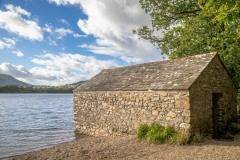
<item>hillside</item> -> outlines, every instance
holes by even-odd
[[[63,85],[61,86],[55,86],[37,85],[31,85],[20,81],[9,75],[4,74],[0,74],[0,93],[72,93],[74,89],[75,89],[79,86],[85,82],[86,81],[80,81],[75,83]]]
[[[19,80],[18,80],[11,76],[6,74],[0,74],[0,86],[13,85],[26,86],[30,86],[30,84],[25,83]]]

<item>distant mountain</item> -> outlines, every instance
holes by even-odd
[[[87,81],[80,81],[75,83],[69,84],[65,84],[68,85],[72,85],[79,86],[86,82]]]
[[[0,74],[0,86],[13,85],[29,86],[30,86],[32,85],[23,82],[19,80],[18,80],[11,76],[6,74]]]
[[[4,74],[0,74],[0,93],[72,93],[74,89],[75,89],[79,86],[85,82],[86,81],[80,81],[75,83],[63,85],[61,86],[51,86],[35,85],[31,85],[20,81],[16,79],[9,75]]]

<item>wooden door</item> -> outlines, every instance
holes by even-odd
[[[222,97],[222,93],[213,93],[212,96],[212,109],[213,113],[212,117],[213,123],[213,138],[220,138],[222,136],[223,132],[223,107],[220,102]]]

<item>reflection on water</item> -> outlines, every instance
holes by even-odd
[[[72,94],[0,94],[0,158],[21,154],[41,148],[52,145],[68,141],[74,139],[74,126],[73,109]]]

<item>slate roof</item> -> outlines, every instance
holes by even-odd
[[[210,54],[205,54],[187,57],[178,59],[162,61],[141,64],[130,66],[111,69],[105,69],[88,81],[73,91],[133,91],[156,90],[171,90],[188,89],[201,73],[204,69],[217,54],[215,53],[208,53]]]

